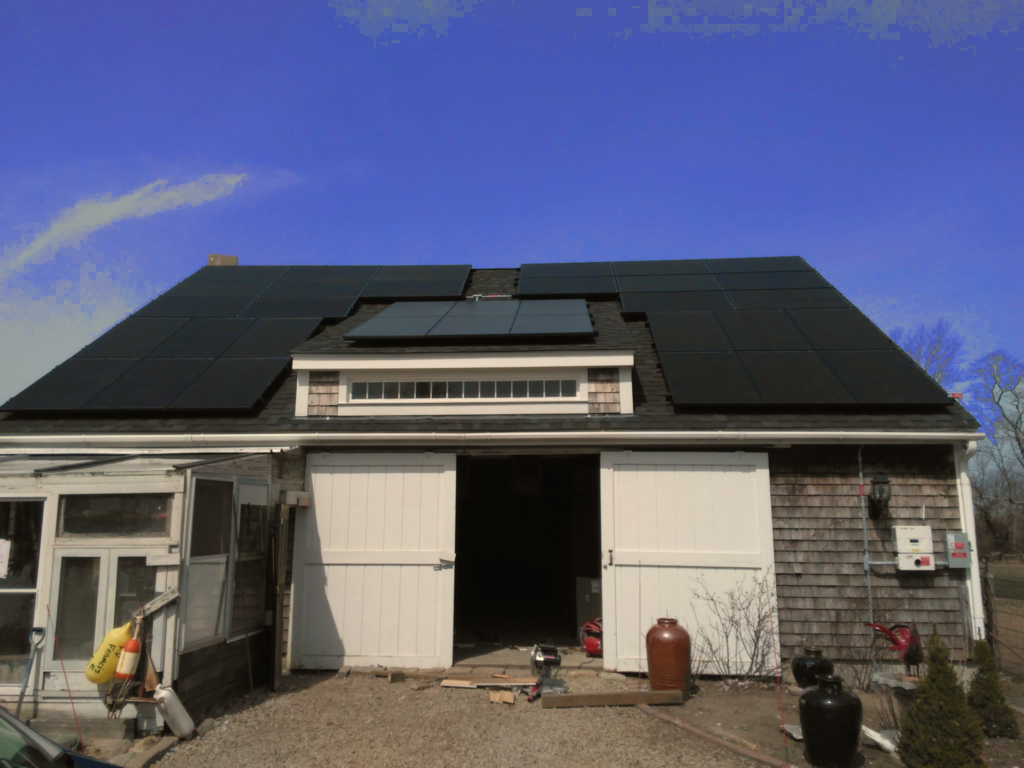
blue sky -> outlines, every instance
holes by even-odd
[[[244,263],[471,263],[479,268],[539,261],[802,255],[886,329],[947,316],[967,338],[972,356],[1000,347],[1024,357],[1022,290],[1024,243],[1024,2],[922,0],[909,11],[895,0],[782,1],[668,0],[647,3],[511,0],[321,0],[315,2],[49,2],[0,5],[0,359],[1,403],[145,302],[204,264],[208,253],[234,253]]]

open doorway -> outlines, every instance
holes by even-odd
[[[455,662],[513,645],[530,646],[538,642],[552,642],[561,646],[578,644],[577,630],[583,622],[600,615],[600,581],[601,573],[599,463],[598,455],[520,455],[512,456],[459,456],[457,466],[455,604]]]

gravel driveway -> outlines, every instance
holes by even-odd
[[[432,688],[414,692],[417,681],[390,684],[384,679],[360,676],[347,677],[301,674],[287,677],[282,691],[254,703],[250,708],[222,716],[220,725],[205,736],[179,745],[156,764],[162,768],[196,766],[368,766],[379,768],[402,766],[582,766],[612,768],[616,766],[734,768],[758,764],[712,746],[634,708],[541,709],[540,703],[530,704],[520,695],[515,706],[490,703],[487,691]],[[625,684],[614,679],[570,678],[572,692],[623,690]]]

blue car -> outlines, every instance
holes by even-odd
[[[67,751],[22,723],[0,705],[0,768],[116,768],[109,763]]]

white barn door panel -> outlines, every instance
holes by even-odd
[[[601,470],[604,650],[605,668],[623,671],[648,671],[644,635],[659,617],[675,618],[695,637],[698,626],[712,627],[713,619],[706,603],[694,598],[701,579],[711,593],[721,596],[743,584],[747,588],[769,573],[774,587],[774,559],[767,454],[755,453],[713,453],[603,452]],[[733,673],[745,670],[749,657],[736,647],[729,655]],[[777,614],[773,619],[778,657]]]
[[[293,666],[310,669],[336,669],[346,665],[450,666],[452,662],[455,540],[455,456],[451,454],[360,454],[328,453],[307,456],[307,487],[311,492],[311,507],[296,519],[295,586],[297,609],[292,625],[294,641]]]

